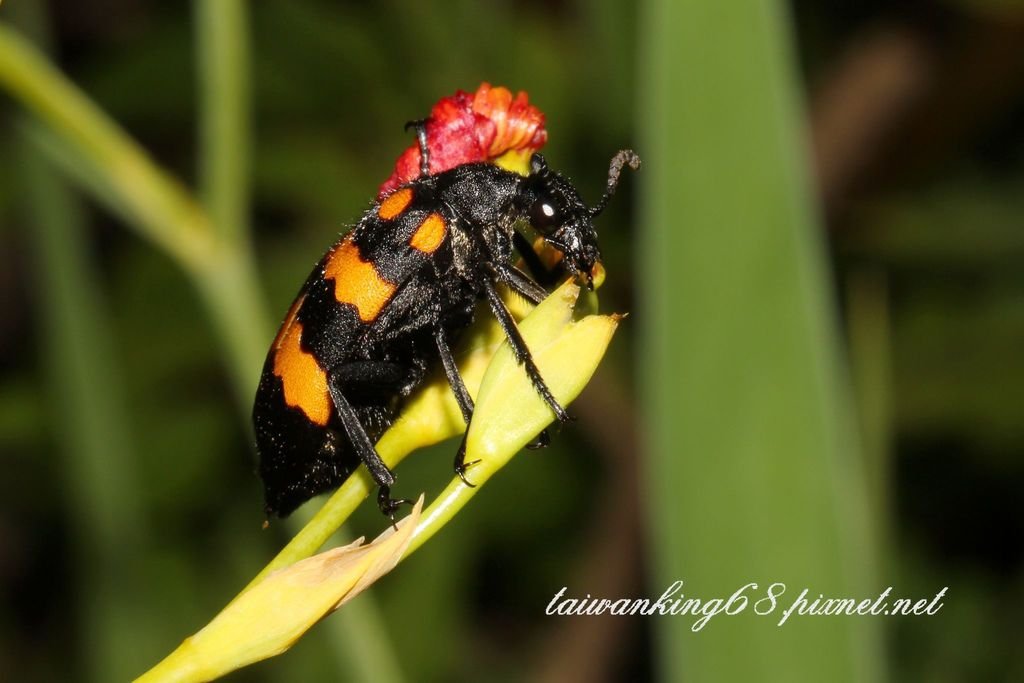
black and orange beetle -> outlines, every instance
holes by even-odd
[[[415,122],[421,159],[420,176],[377,201],[350,231],[326,253],[301,288],[269,350],[255,399],[253,418],[267,513],[284,517],[311,497],[336,487],[362,462],[379,488],[378,505],[390,517],[404,500],[391,499],[390,489],[396,479],[374,449],[374,442],[394,419],[402,401],[419,383],[439,359],[468,426],[474,407],[453,360],[451,348],[460,332],[470,324],[477,300],[485,299],[534,385],[561,422],[570,418],[548,389],[494,285],[501,282],[536,304],[548,294],[534,279],[510,263],[515,249],[533,269],[540,263],[519,226],[524,220],[563,256],[560,267],[592,284],[592,273],[600,255],[592,219],[602,211],[615,190],[623,165],[638,168],[640,159],[630,150],[620,151],[611,161],[605,195],[595,207],[588,209],[569,180],[550,170],[541,154],[533,154],[528,177],[488,163],[469,163],[430,175],[425,125]],[[458,450],[455,471],[465,479],[464,451]]]

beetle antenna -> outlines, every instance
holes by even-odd
[[[430,175],[429,149],[427,142],[427,136],[426,125],[429,119],[420,119],[407,122],[404,127],[405,132],[411,128],[415,129],[420,156],[420,176],[423,177]]]
[[[628,165],[630,169],[635,171],[639,169],[641,165],[641,161],[638,155],[632,150],[627,149],[625,150],[620,150],[612,159],[610,163],[606,191],[597,205],[589,210],[591,217],[599,215],[606,207],[616,190],[623,167]]]

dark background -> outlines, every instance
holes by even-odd
[[[894,680],[1022,680],[1024,415],[1024,13],[1011,2],[954,2],[794,2],[788,7],[829,264],[865,450],[880,463],[871,504],[881,519],[877,535],[884,583],[923,595],[952,586],[942,617],[885,621],[883,667]],[[118,680],[140,673],[207,621],[291,534],[283,524],[262,532],[261,495],[250,440],[210,318],[181,268],[83,191],[39,190],[39,145],[30,142],[15,98],[0,97],[0,419],[0,677],[12,680]],[[474,90],[482,80],[526,90],[548,118],[550,164],[569,173],[587,199],[597,199],[612,152],[638,142],[637,82],[644,35],[632,2],[358,3],[267,0],[251,5],[251,230],[269,317],[277,321],[320,254],[365,207],[409,140],[401,126],[456,89]],[[443,533],[372,591],[380,621],[331,618],[284,656],[234,675],[234,680],[479,680],[657,680],[652,618],[549,619],[542,608],[562,585],[604,596],[658,595],[662,586],[645,579],[651,542],[637,467],[643,457],[634,362],[645,353],[628,318],[592,385],[573,407],[580,421],[556,434],[551,449],[521,454]],[[195,18],[188,3],[51,1],[44,16],[28,18],[7,0],[0,21],[49,40],[56,64],[165,168],[191,188],[199,184]],[[645,295],[635,275],[646,266],[633,246],[644,227],[629,219],[642,175],[628,178],[599,227],[609,275],[601,294],[605,310],[635,311]],[[70,338],[60,325],[53,260],[36,221],[58,203],[76,232],[57,237],[84,270],[70,308],[88,318],[84,336]],[[451,443],[413,457],[400,468],[400,495],[437,491],[450,476]],[[67,391],[77,360],[96,370],[84,394]],[[358,664],[365,637],[384,649],[372,675]],[[351,526],[372,536],[382,524],[369,505]],[[79,425],[103,425],[99,445],[82,450]]]

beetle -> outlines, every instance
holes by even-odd
[[[292,304],[268,352],[254,402],[253,416],[266,513],[284,517],[313,496],[336,487],[362,462],[378,487],[378,507],[393,519],[397,506],[410,501],[390,497],[395,478],[374,448],[374,442],[392,422],[403,400],[418,386],[432,366],[440,361],[468,428],[474,406],[450,351],[460,332],[472,322],[477,301],[484,298],[537,391],[561,423],[571,419],[548,388],[495,286],[501,282],[536,305],[548,294],[537,282],[510,262],[515,249],[532,270],[541,263],[521,230],[526,223],[562,255],[561,267],[593,287],[593,271],[601,259],[592,219],[602,212],[615,190],[623,167],[639,168],[639,157],[629,149],[618,152],[611,161],[605,194],[595,207],[588,208],[569,179],[549,169],[543,155],[533,154],[527,176],[484,162],[463,164],[431,175],[425,121],[410,122],[415,127],[421,157],[419,177],[377,200],[316,265]],[[467,484],[465,454],[461,447],[455,456],[455,470]]]

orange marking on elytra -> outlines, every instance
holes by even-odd
[[[373,264],[363,259],[357,246],[347,237],[328,258],[324,271],[324,279],[333,279],[335,284],[335,298],[339,303],[354,305],[360,318],[363,322],[372,322],[395,293],[396,286],[382,279]]]
[[[382,201],[378,209],[378,215],[381,219],[390,220],[402,213],[411,203],[413,196],[413,192],[411,188],[406,187],[398,190],[391,194]]]
[[[303,295],[293,304],[285,321],[274,342],[273,374],[282,380],[284,398],[286,405],[302,410],[308,419],[317,425],[327,426],[331,411],[331,403],[328,391],[326,373],[320,366],[313,355],[301,347],[302,324],[296,320],[297,313],[305,296]]]
[[[434,252],[441,244],[446,234],[446,225],[444,220],[440,214],[436,213],[431,213],[424,219],[410,239],[410,246],[420,251],[428,254]]]

